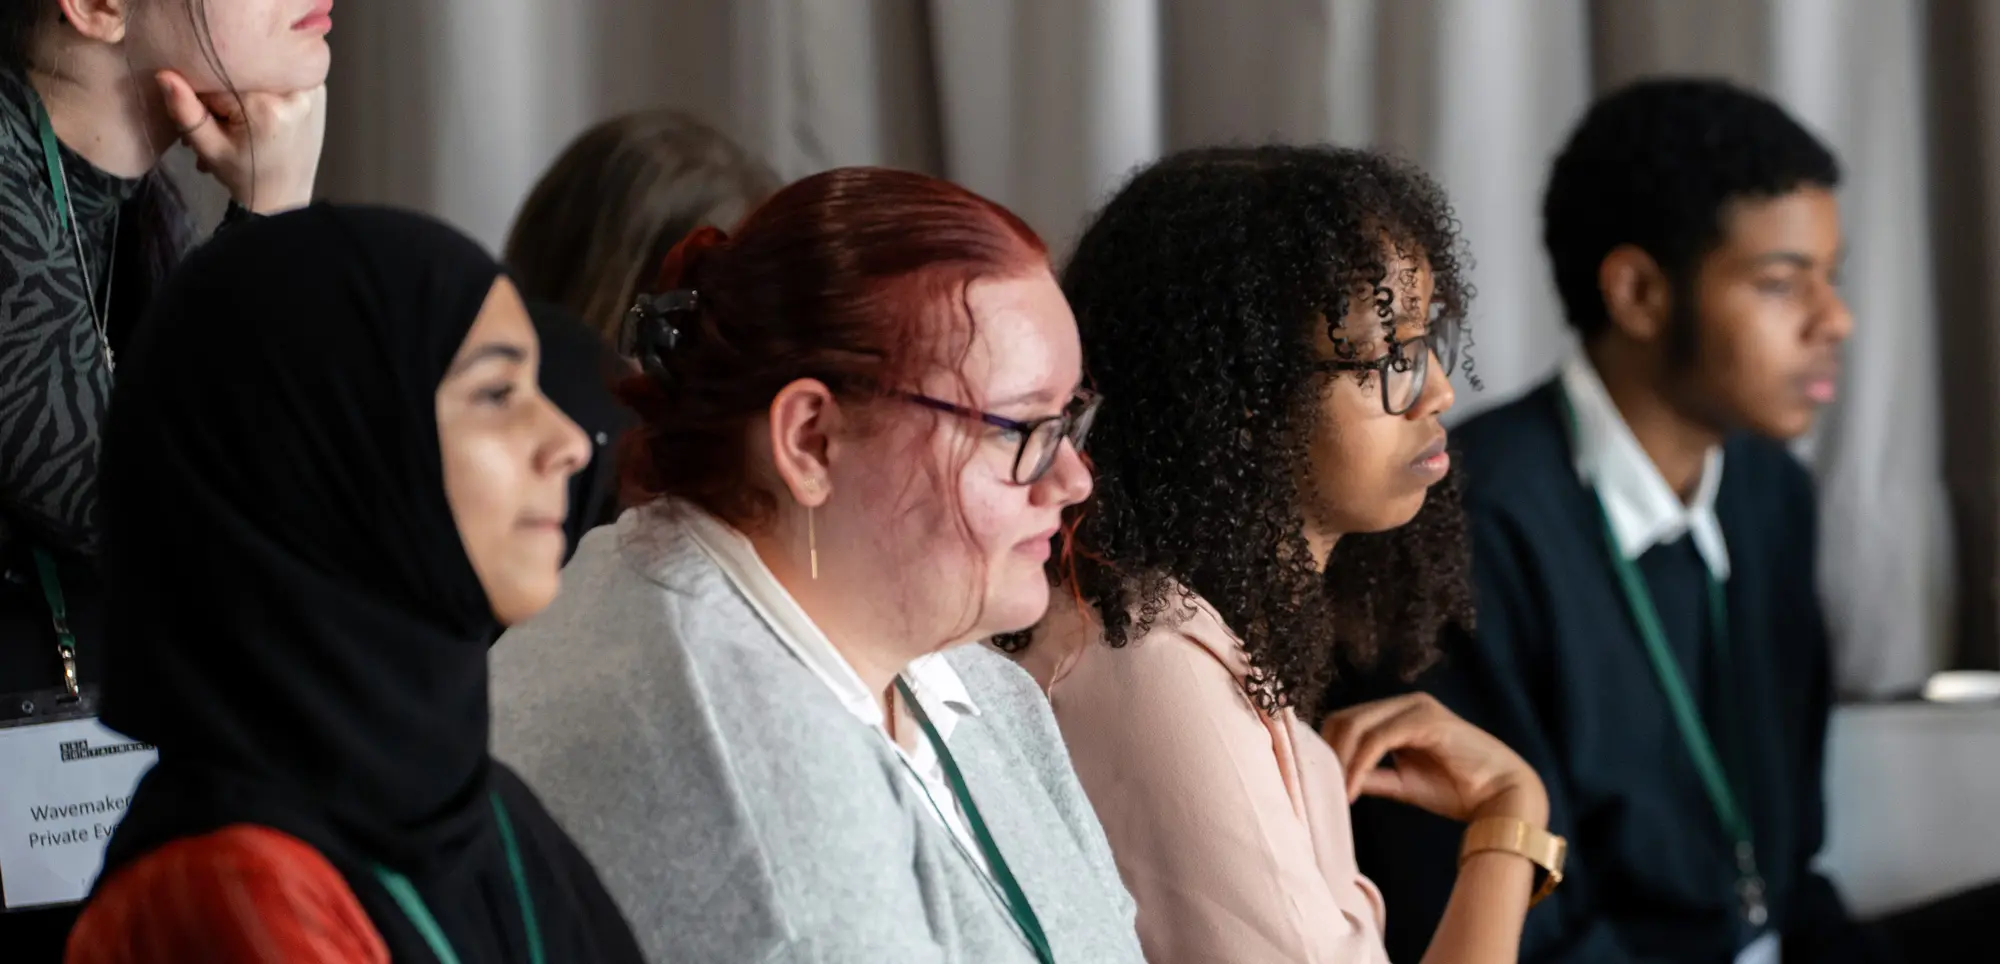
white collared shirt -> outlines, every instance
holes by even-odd
[[[933,801],[931,809],[981,869],[990,874],[985,855],[972,835],[965,814],[944,773],[941,759],[928,739],[917,739],[913,750],[906,751],[889,736],[881,704],[844,657],[763,562],[748,538],[731,526],[689,505],[685,511],[692,540],[708,555],[784,645],[818,678],[856,719],[875,730],[907,764],[903,773],[912,786]],[[939,652],[912,659],[902,675],[940,738],[948,743],[959,719],[980,714],[961,678]]]
[[[1685,503],[1676,495],[1630,430],[1588,358],[1579,349],[1563,363],[1559,380],[1575,414],[1574,451],[1576,472],[1587,485],[1593,486],[1602,502],[1622,555],[1633,561],[1655,546],[1669,544],[1689,534],[1712,577],[1726,582],[1731,571],[1728,550],[1714,507],[1723,469],[1723,453],[1719,446],[1709,449],[1693,497]]]

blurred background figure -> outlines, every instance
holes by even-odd
[[[595,125],[572,142],[530,191],[509,233],[504,258],[526,298],[552,302],[572,312],[613,345],[637,293],[651,288],[662,259],[671,247],[700,225],[728,229],[779,186],[776,175],[714,128],[682,112],[655,109],[626,115]]]

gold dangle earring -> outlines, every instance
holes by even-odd
[[[819,571],[816,541],[815,512],[814,508],[808,505],[808,514],[809,563],[811,579],[817,581]]]

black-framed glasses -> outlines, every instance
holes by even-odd
[[[1432,357],[1436,356],[1443,375],[1448,378],[1457,365],[1458,339],[1453,335],[1432,333],[1392,343],[1381,356],[1371,361],[1323,360],[1318,363],[1319,370],[1333,372],[1373,372],[1380,389],[1384,412],[1392,417],[1407,414],[1422,396],[1431,368]]]
[[[1032,485],[1046,475],[1054,463],[1063,440],[1067,439],[1081,453],[1102,398],[1090,390],[1080,390],[1060,414],[1027,421],[1016,420],[916,393],[902,393],[906,399],[930,409],[971,419],[1018,435],[1020,440],[1011,471],[1011,481],[1019,485]]]

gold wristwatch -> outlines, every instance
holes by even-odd
[[[1562,882],[1567,843],[1564,838],[1513,817],[1486,817],[1468,825],[1463,838],[1459,859],[1460,866],[1472,855],[1483,852],[1496,851],[1520,855],[1546,873],[1530,902],[1531,907],[1546,898]]]

